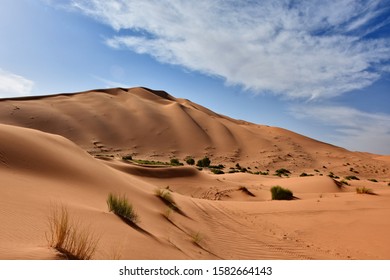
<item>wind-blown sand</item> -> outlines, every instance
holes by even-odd
[[[164,92],[140,88],[99,90],[67,95],[5,99],[0,102],[0,259],[57,259],[61,257],[56,250],[49,247],[45,236],[48,232],[48,217],[52,206],[62,204],[67,206],[72,216],[79,221],[80,227],[87,226],[101,237],[95,259],[127,259],[390,259],[390,253],[390,170],[390,157],[350,151],[311,139],[284,129],[248,123],[217,114],[188,100],[175,98]],[[174,157],[184,163],[184,157],[191,156],[197,160],[208,155],[213,165],[224,164],[225,175],[214,175],[207,169],[199,170],[192,166],[149,166],[122,160],[122,156],[130,154],[135,159],[167,161]],[[139,216],[141,231],[136,230],[108,211],[106,200],[109,193],[126,194]],[[154,194],[157,188],[169,188],[183,214],[172,212],[167,219],[167,206]],[[276,185],[289,188],[298,199],[290,201],[271,201],[270,188]],[[269,175],[257,175],[241,172],[228,174],[237,164],[253,173],[269,170]],[[378,195],[356,194],[355,187],[369,187]],[[278,168],[286,168],[291,172],[290,176],[281,178],[273,175]],[[356,175],[361,180],[349,180],[349,187],[338,182],[348,175]],[[314,176],[298,177],[303,172]],[[196,234],[201,237],[194,243]],[[328,174],[339,177],[334,180]],[[249,193],[242,190],[244,185]],[[375,178],[378,182],[368,181]]]

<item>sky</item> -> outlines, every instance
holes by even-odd
[[[282,127],[315,139],[352,150],[390,155],[390,2],[386,0],[314,0],[310,1],[288,0],[240,0],[193,0],[160,0],[0,0],[0,98],[75,92],[101,88],[142,86],[166,91],[176,97],[185,98],[225,115],[259,124]]]

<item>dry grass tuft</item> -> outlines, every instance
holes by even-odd
[[[365,187],[360,187],[362,188],[357,187],[356,189],[356,193],[358,194],[362,194],[377,195],[377,194],[372,191],[373,190]]]
[[[51,210],[50,214],[48,218],[49,230],[46,234],[46,238],[50,247],[52,247],[62,254],[68,259],[77,260],[90,260],[94,256],[100,238],[88,228],[82,227],[79,222],[72,219],[69,215],[68,210],[65,206],[61,205],[62,206],[54,206]]]
[[[121,218],[128,222],[136,224],[139,220],[138,216],[135,212],[133,207],[131,203],[129,203],[126,196],[121,196],[110,193],[108,196],[107,201],[106,201],[110,212],[112,212]]]

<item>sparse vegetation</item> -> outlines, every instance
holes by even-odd
[[[250,196],[255,197],[255,195],[244,186],[240,186],[239,189],[240,190]]]
[[[133,158],[133,162],[144,165],[171,165],[170,163],[166,162],[156,161],[150,160],[134,159]]]
[[[156,196],[158,196],[167,206],[173,210],[178,211],[179,209],[179,208],[176,204],[171,194],[171,191],[167,189],[156,189],[155,192]]]
[[[361,180],[359,178],[353,175],[349,175],[351,176],[346,176],[345,179],[348,180]]]
[[[132,160],[132,155],[126,155],[122,156],[122,159],[125,160]]]
[[[83,228],[81,224],[70,217],[68,210],[65,206],[54,206],[51,210],[50,214],[48,218],[49,232],[46,236],[49,246],[55,249],[62,254],[68,259],[77,260],[90,260],[95,254],[99,240],[99,237],[87,227]]]
[[[348,186],[351,185],[345,180],[341,180],[340,183],[341,183]]]
[[[192,158],[187,158],[186,161],[187,164],[190,165],[194,165],[195,164],[195,160]]]
[[[125,195],[121,196],[110,193],[108,196],[107,201],[106,200],[108,207],[109,211],[112,212],[121,218],[128,222],[136,224],[139,221],[138,216],[135,212],[131,203],[129,203],[126,196]]]
[[[199,232],[195,232],[197,233],[194,233],[191,235],[193,243],[197,244],[198,246],[200,243],[203,239],[203,237],[201,233]]]
[[[183,166],[183,163],[179,163],[181,162],[176,158],[172,158],[171,160],[170,158],[170,165],[175,166]]]
[[[282,175],[287,177],[292,173],[288,170],[284,168],[283,168],[276,170],[274,175],[277,176],[281,177]]]
[[[219,169],[211,168],[213,169],[210,169],[212,173],[220,175],[221,174],[225,174],[225,172]]]
[[[288,189],[283,188],[280,186],[275,186],[271,188],[272,200],[292,200],[294,197],[292,191],[291,191]]]
[[[357,187],[356,189],[356,193],[359,194],[364,194],[377,195],[372,191],[373,190],[365,187],[360,187],[362,188]]]
[[[203,159],[198,160],[197,165],[199,167],[209,167],[211,162],[211,161],[208,157],[204,157]]]

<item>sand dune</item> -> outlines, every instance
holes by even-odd
[[[101,237],[95,258],[100,259],[122,258],[128,259],[390,259],[390,224],[389,218],[390,186],[390,162],[387,156],[353,152],[308,138],[283,129],[239,121],[220,115],[190,101],[174,97],[162,91],[155,91],[143,88],[97,90],[74,94],[6,99],[0,100],[0,224],[0,259],[58,259],[62,256],[47,245],[48,218],[54,205],[65,205],[80,227],[87,227]],[[109,193],[123,194],[128,197],[139,217],[138,229],[128,225],[108,210],[106,200]],[[214,164],[223,164],[225,174],[215,175],[207,168],[200,170],[193,166],[175,166],[142,164],[136,159],[144,159],[167,162],[174,156],[182,162],[187,155],[199,159],[208,155]],[[272,201],[270,190],[275,184],[292,190],[296,199],[289,201]],[[156,189],[169,189],[180,211],[168,211],[168,206],[155,195]],[[355,187],[372,189],[377,195],[356,194]],[[285,168],[291,172],[289,176],[275,176],[276,169]],[[352,174],[361,180],[346,180],[350,185],[340,184],[344,177]],[[134,160],[122,160],[123,155],[132,155]],[[303,172],[308,176],[300,177]],[[261,171],[263,175],[254,175]]]

